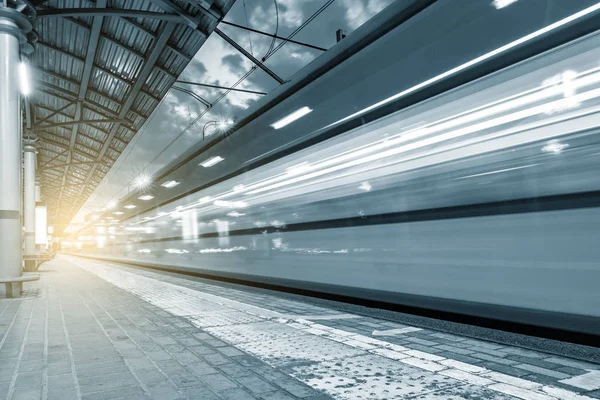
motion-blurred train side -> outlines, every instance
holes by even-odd
[[[590,1],[553,3],[541,1],[518,2],[499,10],[490,2],[471,2],[464,8],[449,0],[434,3],[284,101],[277,103],[222,141],[166,171],[158,183],[177,182],[155,188],[153,202],[137,201],[135,196],[120,204],[137,204],[118,221],[109,213],[75,237],[72,250],[84,255],[366,299],[600,335],[600,173],[600,32],[600,6]],[[269,125],[303,106],[313,111],[280,130]]]

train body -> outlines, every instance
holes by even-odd
[[[295,93],[258,114],[225,139],[181,162],[161,176],[151,208],[141,204],[119,221],[107,219],[87,228],[76,241],[94,243],[71,251],[90,256],[365,299],[600,335],[600,112],[600,34],[595,32],[599,20],[593,2],[522,1],[500,10],[485,2],[466,2],[470,5],[456,8],[458,2],[442,1],[430,5]],[[272,129],[273,122],[305,106],[313,111],[284,128]],[[161,187],[162,180],[179,183],[171,189]],[[207,168],[201,165],[217,157],[223,159]]]

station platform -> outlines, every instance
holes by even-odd
[[[26,284],[24,297],[17,299],[0,299],[0,399],[207,399],[321,400],[326,399],[476,399],[579,400],[600,398],[600,365],[553,354],[467,337],[318,305],[259,290],[249,290],[218,282],[63,255],[60,255],[40,268],[41,281]]]

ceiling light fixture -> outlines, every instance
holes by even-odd
[[[145,195],[138,197],[138,199],[144,201],[148,201],[154,198],[154,196],[150,195]]]
[[[501,9],[506,7],[516,2],[518,0],[495,0],[492,2],[493,6],[497,9]]]
[[[164,182],[161,186],[162,186],[166,188],[172,188],[180,184],[180,182],[173,180],[172,180]]]
[[[308,114],[313,110],[306,106],[299,109],[277,121],[270,125],[272,127],[275,129],[280,129],[286,126]]]
[[[202,167],[207,168],[211,167],[219,163],[225,159],[219,156],[214,156],[216,157],[212,157],[201,163],[200,164]]]

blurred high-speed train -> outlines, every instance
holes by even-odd
[[[455,1],[399,1],[315,61],[248,113],[231,135],[193,151],[164,170],[149,193],[132,195],[72,239],[78,242],[74,250],[83,255],[358,298],[597,335],[600,331],[600,55],[600,3],[593,1]]]

